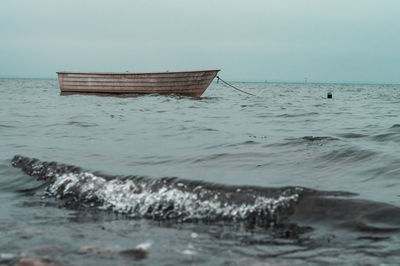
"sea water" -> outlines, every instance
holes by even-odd
[[[400,86],[374,84],[232,83],[256,96],[244,94],[214,82],[201,98],[170,95],[60,95],[57,80],[21,79],[0,79],[0,263],[13,265],[19,261],[32,259],[68,265],[124,265],[137,264],[160,265],[222,265],[383,264],[396,265],[400,258]],[[333,98],[327,99],[327,92],[332,92]]]

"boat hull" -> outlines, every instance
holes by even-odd
[[[150,72],[146,73],[117,72],[64,72],[66,71],[57,72],[61,92],[104,93],[112,93],[125,94],[129,93],[142,94],[149,94],[153,93],[162,94],[177,94],[198,97],[202,95],[220,70],[215,69],[209,70],[181,71]]]

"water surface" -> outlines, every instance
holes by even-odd
[[[400,85],[234,83],[239,87],[256,95],[251,97],[214,82],[201,98],[152,95],[121,97],[86,95],[60,95],[57,80],[0,79],[0,247],[0,262],[11,265],[22,258],[30,257],[46,259],[69,265],[97,264],[102,265],[124,265],[132,263],[171,265],[183,264],[234,265],[271,263],[279,265],[308,264],[397,264],[400,253],[400,118]],[[333,99],[326,99],[327,91],[333,92]]]

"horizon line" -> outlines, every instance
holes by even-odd
[[[303,80],[276,80],[272,79],[270,80],[266,79],[262,80],[252,79],[254,80],[248,79],[239,80],[231,79],[226,79],[230,82],[258,83],[281,83],[304,84],[349,84],[372,85],[400,85],[400,81],[396,82],[371,81],[325,81],[317,80],[313,81],[307,80],[307,83]],[[51,76],[31,75],[0,75],[0,79],[32,79],[53,80],[57,80],[57,76],[49,77]]]

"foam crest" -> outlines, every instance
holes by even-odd
[[[38,160],[20,156],[15,156],[12,162],[13,166],[18,167],[28,174],[49,183],[46,189],[46,195],[64,200],[66,205],[70,207],[93,207],[103,210],[108,210],[138,218],[148,218],[158,220],[200,221],[233,221],[250,220],[254,223],[263,226],[277,223],[289,215],[304,189],[294,187],[280,188],[239,187],[218,185],[207,183],[184,180],[176,178],[168,178],[154,179],[134,176],[122,177],[101,176],[81,169],[77,167],[51,162],[42,162]]]
[[[160,186],[160,181],[155,181],[148,183],[142,181],[137,183],[130,179],[124,180],[119,179],[107,180],[88,172],[68,173],[56,176],[54,182],[50,184],[47,190],[48,195],[60,198],[72,198],[76,201],[89,202],[100,209],[113,211],[129,215],[133,217],[142,217],[156,219],[178,219],[183,221],[194,220],[245,220],[251,217],[261,217],[270,221],[276,219],[279,210],[287,208],[298,200],[299,195],[295,194],[274,198],[263,196],[256,196],[251,200],[247,199],[248,202],[229,202],[219,198],[218,194],[198,185],[193,191],[187,190],[187,186],[182,183],[170,183],[161,181],[164,185]]]

